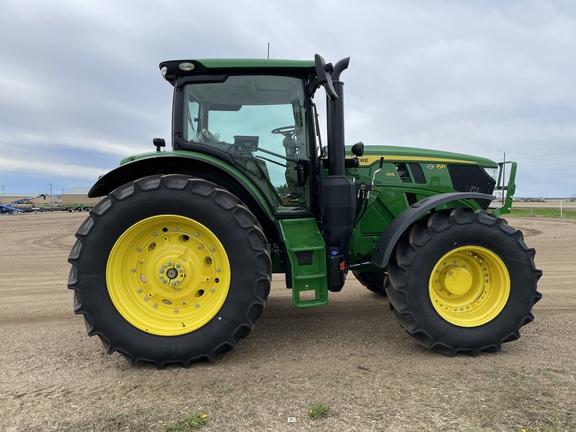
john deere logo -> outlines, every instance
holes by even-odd
[[[446,169],[446,164],[429,164],[428,163],[427,168],[431,170],[435,169],[435,168],[439,170]]]

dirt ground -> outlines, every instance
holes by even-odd
[[[537,249],[536,264],[545,272],[538,286],[544,297],[534,308],[535,321],[523,328],[520,340],[506,344],[501,353],[469,357],[446,358],[423,349],[397,325],[385,298],[379,298],[364,288],[350,275],[343,292],[331,294],[329,306],[293,311],[289,292],[280,277],[275,279],[267,307],[251,335],[234,351],[223,356],[215,364],[199,364],[189,369],[171,367],[160,371],[146,364],[133,367],[120,355],[105,355],[98,338],[87,337],[82,317],[73,313],[73,293],[65,287],[70,267],[66,259],[74,240],[74,233],[87,214],[55,213],[0,215],[0,431],[106,430],[164,431],[164,424],[177,421],[190,411],[209,415],[205,431],[366,431],[370,430],[441,431],[549,430],[576,430],[576,221],[528,218],[509,219],[510,224],[524,231],[527,244]],[[316,421],[308,417],[308,405],[320,402],[329,406],[330,416]]]

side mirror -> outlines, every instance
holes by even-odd
[[[330,63],[326,64],[324,59],[318,54],[315,54],[315,64],[316,78],[311,82],[308,90],[310,95],[313,95],[317,88],[321,86],[325,86],[324,87],[326,94],[330,100],[334,100],[338,99],[338,95],[335,90],[333,84],[331,75],[334,70],[334,66]]]
[[[165,140],[162,138],[153,138],[153,143],[156,148],[156,151],[159,152],[161,151],[161,148],[166,146]]]
[[[363,156],[364,152],[364,146],[363,142],[358,142],[352,146],[351,152],[357,157],[359,157]]]

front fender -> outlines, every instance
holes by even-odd
[[[387,266],[395,246],[400,237],[408,228],[411,225],[427,212],[440,205],[455,201],[471,199],[477,200],[492,200],[496,197],[487,194],[468,192],[455,192],[435,195],[425,198],[415,203],[403,211],[392,221],[381,235],[371,256],[371,264],[383,269]]]

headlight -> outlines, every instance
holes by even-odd
[[[188,72],[193,70],[195,67],[196,66],[192,63],[188,62],[184,62],[179,64],[179,68],[180,70]]]

